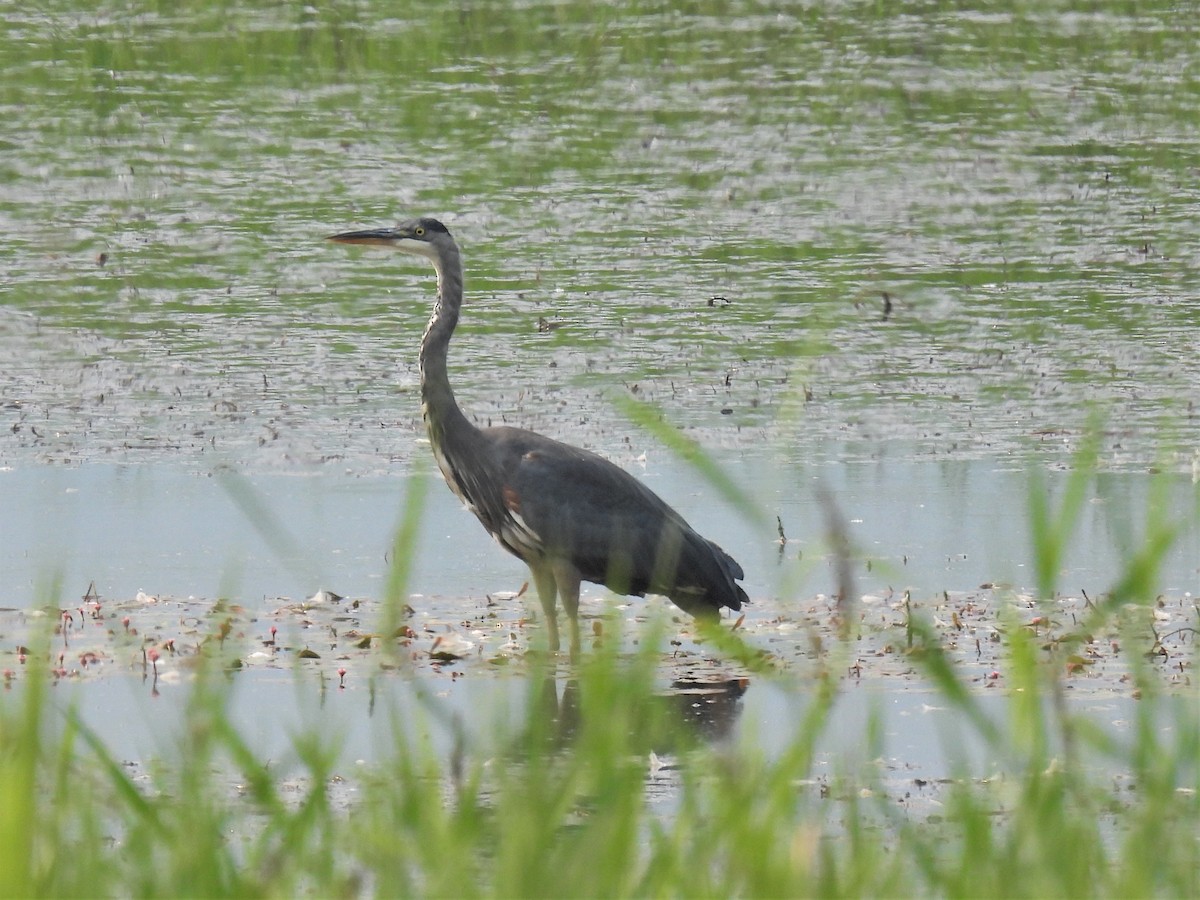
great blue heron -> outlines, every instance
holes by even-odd
[[[529,565],[546,619],[550,651],[560,649],[555,596],[560,594],[569,622],[571,656],[579,651],[578,605],[581,580],[602,584],[619,593],[643,596],[648,592],[666,596],[696,618],[717,619],[723,606],[737,611],[749,598],[736,581],[745,577],[742,568],[725,551],[693,530],[677,512],[631,475],[600,456],[529,431],[510,427],[476,428],[458,407],[447,374],[447,352],[464,297],[460,250],[444,224],[432,218],[418,218],[392,228],[348,232],[330,236],[329,240],[349,244],[381,245],[429,259],[437,273],[438,295],[420,345],[419,362],[423,415],[437,464],[447,484],[502,546]]]

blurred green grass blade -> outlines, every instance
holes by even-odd
[[[383,598],[383,619],[381,632],[385,637],[384,648],[394,648],[395,644],[393,638],[400,626],[406,593],[406,587],[410,579],[418,547],[419,531],[427,500],[430,478],[427,464],[421,463],[407,479],[405,497],[393,538]]]
[[[1008,723],[1007,745],[1015,750],[1019,758],[1036,767],[1046,765],[1048,750],[1048,738],[1043,708],[1048,692],[1046,679],[1058,677],[1057,668],[1044,672],[1039,664],[1036,637],[1009,609],[1005,618],[1009,653],[1007,674],[1012,692],[1007,705]]]
[[[913,661],[926,675],[942,698],[965,714],[972,724],[987,743],[997,746],[1004,746],[1003,736],[996,725],[983,709],[946,654],[936,630],[921,616],[909,615],[909,625],[915,639],[911,654]]]
[[[105,743],[90,726],[83,721],[76,709],[67,709],[65,714],[72,728],[76,730],[93,755],[107,779],[109,786],[113,789],[115,798],[123,803],[137,818],[142,820],[155,830],[162,827],[158,811],[141,792],[129,776],[124,765],[115,759]]]
[[[1077,527],[1098,463],[1102,421],[1094,415],[1090,420],[1078,449],[1072,459],[1070,472],[1056,510],[1053,506],[1044,477],[1039,469],[1030,470],[1028,500],[1030,518],[1033,561],[1038,591],[1041,599],[1051,599],[1056,589],[1059,573],[1071,539]]]
[[[757,528],[767,530],[773,525],[767,513],[755,503],[750,493],[736,483],[733,479],[697,442],[666,422],[657,408],[621,393],[614,398],[614,404],[631,422],[648,433],[691,466],[711,485],[717,490],[721,497]]]
[[[241,512],[263,539],[280,562],[286,567],[300,565],[309,566],[310,556],[280,518],[264,501],[259,491],[244,475],[229,469],[222,469],[217,476],[218,482]],[[314,586],[318,581],[318,574],[309,568],[300,575]]]
[[[719,653],[720,658],[743,667],[749,672],[767,674],[780,672],[779,665],[770,654],[747,642],[736,629],[732,629],[721,623],[702,620],[695,620],[692,624],[696,637],[710,644]]]
[[[33,893],[33,852],[39,793],[41,789],[38,767],[42,746],[42,727],[47,700],[45,686],[48,675],[45,663],[46,641],[40,637],[30,660],[23,695],[15,712],[0,704],[0,897],[23,897]]]
[[[1168,517],[1170,491],[1176,489],[1177,479],[1164,471],[1153,476],[1151,495],[1145,514],[1145,533],[1141,544],[1126,561],[1121,575],[1102,604],[1101,612],[1116,608],[1125,603],[1148,603],[1154,599],[1158,591],[1158,577],[1170,552],[1189,529],[1196,530],[1200,525],[1200,506],[1192,521],[1174,520]],[[1193,487],[1192,491],[1200,502],[1200,491]]]

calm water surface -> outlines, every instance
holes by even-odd
[[[389,571],[391,542],[414,481],[404,476],[261,474],[242,481],[192,474],[162,465],[121,466],[89,464],[76,467],[31,466],[0,472],[0,489],[15,508],[36,514],[0,518],[0,572],[4,573],[5,606],[34,607],[53,578],[60,579],[68,606],[92,584],[107,599],[129,599],[139,591],[168,597],[228,597],[256,609],[266,600],[303,599],[322,587],[350,597],[379,599]],[[974,589],[987,582],[1030,588],[1034,582],[1027,477],[976,461],[927,462],[901,458],[861,464],[813,466],[803,472],[747,451],[724,460],[756,506],[770,513],[770,530],[744,518],[665,451],[652,450],[649,460],[629,462],[631,471],[676,506],[696,528],[720,541],[746,568],[751,618],[770,618],[813,594],[837,592],[836,559],[829,549],[826,495],[837,505],[854,548],[856,588],[866,592],[911,589],[917,597]],[[436,605],[439,598],[470,599],[519,588],[528,575],[524,565],[499,548],[428,467],[413,478],[428,483],[409,590]],[[1154,496],[1146,477],[1111,472],[1097,478],[1058,574],[1062,589],[1099,594],[1119,577],[1125,559],[1142,545],[1151,516],[1186,522],[1194,508],[1191,484],[1184,478],[1167,498]],[[1175,594],[1195,592],[1200,555],[1194,535],[1186,534],[1162,564],[1161,589]],[[1063,494],[1066,475],[1052,475],[1047,488],[1056,499]],[[247,513],[248,503],[267,512],[263,526]],[[779,547],[775,516],[782,522],[788,543]],[[603,588],[585,585],[585,596],[604,597]]]

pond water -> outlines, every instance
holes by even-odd
[[[450,363],[460,401],[481,422],[514,422],[602,452],[636,473],[745,564],[749,627],[784,618],[839,587],[827,537],[828,496],[847,524],[861,594],[928,598],[995,584],[1034,588],[1028,502],[1034,471],[1057,500],[1088,434],[1098,433],[1098,471],[1058,579],[1064,591],[1104,592],[1155,520],[1181,523],[1158,580],[1183,611],[1200,588],[1200,328],[1199,80],[1193,60],[1200,22],[1173,3],[939,6],[836,3],[808,7],[751,2],[461,4],[451,16],[432,4],[276,6],[268,9],[51,3],[4,10],[0,142],[0,341],[0,608],[73,603],[93,585],[108,602],[145,594],[206,602],[232,597],[256,617],[323,588],[372,602],[383,593],[393,533],[413,484],[426,484],[409,602],[440,624],[526,578],[437,483],[420,433],[415,352],[433,294],[433,273],[396,257],[326,245],[323,235],[429,213],[444,219],[465,249],[468,299]],[[626,397],[642,401],[712,454],[757,511],[752,522],[627,417]],[[745,708],[771,709],[766,687],[747,692]]]
[[[466,723],[473,753],[489,756],[514,715],[527,713],[534,668],[524,658],[544,640],[531,598],[512,599],[528,572],[494,543],[429,470],[410,476],[319,474],[198,475],[163,464],[28,466],[0,473],[4,496],[36,517],[0,524],[0,562],[9,610],[0,610],[0,659],[9,671],[41,620],[29,612],[51,594],[79,616],[58,651],[66,656],[58,694],[131,760],[169,751],[191,678],[188,659],[232,610],[234,641],[244,669],[234,678],[231,713],[259,752],[286,764],[292,737],[304,725],[337,740],[341,767],[390,758],[397,719],[412,740],[426,735],[444,753],[455,741],[447,722]],[[835,644],[834,600],[842,576],[825,532],[828,497],[838,506],[854,549],[853,590],[862,596],[864,636],[851,646],[840,699],[819,748],[818,774],[832,778],[852,761],[872,766],[887,784],[936,783],[951,771],[994,771],[1002,763],[903,657],[903,593],[941,628],[969,682],[998,691],[985,704],[1002,721],[1006,667],[999,635],[1014,593],[1022,620],[1044,614],[1023,589],[1034,582],[1026,476],[972,460],[934,462],[907,458],[796,470],[747,451],[721,460],[759,503],[785,522],[787,544],[742,518],[672,457],[656,453],[633,469],[707,534],[718,536],[747,569],[743,638],[783,666],[779,677],[757,677],[690,642],[685,617],[666,627],[676,651],[661,662],[660,689],[705,738],[776,752],[797,736],[821,664],[815,643]],[[1117,472],[1098,476],[1058,573],[1067,598],[1098,597],[1119,578],[1127,555],[1141,545],[1149,514],[1184,521],[1194,508],[1191,489],[1152,498],[1147,476]],[[383,608],[395,522],[416,481],[427,483],[406,598],[407,662],[398,672],[381,671],[380,641],[375,637],[388,617]],[[1167,684],[1187,685],[1188,627],[1195,614],[1197,542],[1187,535],[1165,558],[1159,581],[1166,601],[1153,615],[1170,651],[1161,667]],[[1070,705],[1125,737],[1136,720],[1127,660],[1113,642],[1090,673],[1071,684]],[[614,602],[599,587],[584,587],[585,635],[614,615],[631,636],[671,610],[664,600]],[[867,758],[860,739],[873,716],[886,752]],[[1066,627],[1085,611],[1083,599],[1056,602],[1054,617]],[[145,646],[164,647],[161,681],[146,671]],[[648,774],[667,805],[675,776],[670,768]],[[920,789],[909,800],[914,809],[934,810],[938,788]],[[1047,489],[1061,495],[1067,474],[1050,474]],[[547,689],[561,695],[570,679],[560,671]],[[961,615],[968,631],[960,641],[949,625]],[[319,658],[297,662],[300,649],[317,651]],[[439,646],[461,656],[437,662]],[[343,598],[332,604],[317,591],[333,590]]]
[[[448,759],[458,745],[475,759],[491,759],[519,738],[513,723],[530,722],[531,687],[525,678],[452,679],[448,675],[424,682],[430,693],[413,692],[412,684],[400,678],[378,682],[373,690],[337,688],[335,679],[324,683],[288,672],[245,672],[231,691],[227,710],[249,744],[283,778],[303,777],[305,769],[296,758],[294,735],[317,735],[336,750],[336,771],[347,779],[344,786],[330,785],[335,801],[352,800],[357,767],[393,759],[398,743]],[[936,693],[920,690],[894,691],[862,683],[843,690],[817,743],[812,779],[826,786],[865,767],[920,816],[937,812],[947,776],[969,772],[994,777],[1009,770],[1012,761],[964,723],[961,713],[939,703]],[[747,690],[709,686],[701,693],[691,689],[664,695],[664,712],[707,743],[773,758],[798,737],[816,696],[794,684],[765,681]],[[187,708],[178,701],[178,684],[162,684],[151,693],[148,680],[131,674],[107,677],[86,685],[60,684],[59,703],[76,709],[82,721],[104,736],[112,753],[137,773],[156,756],[171,758],[177,741],[187,734]],[[1111,692],[1070,698],[1071,706],[1111,734],[1121,744],[1132,741],[1139,718],[1136,699]],[[537,698],[541,715],[552,715],[568,747],[574,722],[566,707],[581,702],[570,681],[561,679],[543,684]],[[670,807],[678,776],[676,746],[662,746],[646,766],[650,800]],[[1088,754],[1086,765],[1104,771],[1118,792],[1128,787],[1128,778],[1109,760]],[[1165,745],[1176,741],[1170,711],[1187,701],[1178,696],[1163,706],[1163,720],[1156,724]],[[981,698],[981,709],[1001,727],[1006,717],[1005,699],[998,693]],[[878,747],[863,738],[874,728],[879,736]]]
[[[422,513],[407,591],[424,597],[480,600],[490,593],[517,590],[528,576],[526,568],[497,545],[425,464],[418,474],[354,475],[339,472],[205,476],[164,464],[51,466],[32,464],[0,472],[0,492],[19,514],[0,519],[0,570],[4,575],[2,606],[26,608],[42,603],[51,578],[62,583],[61,603],[68,606],[91,585],[103,598],[128,599],[141,592],[168,597],[224,597],[252,607],[268,598],[304,599],[322,588],[353,598],[380,598],[389,571],[392,540],[415,480],[421,482]],[[871,463],[829,464],[798,468],[750,451],[722,455],[720,462],[764,515],[762,522],[747,519],[668,452],[648,443],[649,458],[627,463],[632,471],[744,564],[751,618],[765,618],[811,594],[836,592],[836,557],[829,548],[827,496],[843,519],[858,560],[853,572],[860,591],[908,590],[919,596],[974,589],[985,583],[1034,588],[1028,476],[980,460],[915,461],[903,453]],[[1103,593],[1120,575],[1127,557],[1142,545],[1151,516],[1186,522],[1195,509],[1191,480],[1176,475],[1170,494],[1156,497],[1148,477],[1119,472],[1097,475],[1058,574],[1063,590]],[[1186,533],[1161,566],[1160,590],[1176,595],[1196,591],[1200,546]],[[1045,489],[1057,502],[1068,475],[1051,473]],[[585,585],[585,597],[605,597],[604,589]],[[779,545],[776,517],[783,525],[787,543]]]

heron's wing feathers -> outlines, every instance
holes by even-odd
[[[725,605],[738,610],[747,596],[733,581],[744,577],[741,567],[724,551],[692,530],[682,517],[635,477],[595,454],[527,432],[497,428],[497,457],[503,476],[503,501],[514,521],[512,531],[535,534],[541,554],[570,561],[585,580],[604,584],[615,590],[638,595],[648,592],[665,594],[692,614],[711,613]]]

